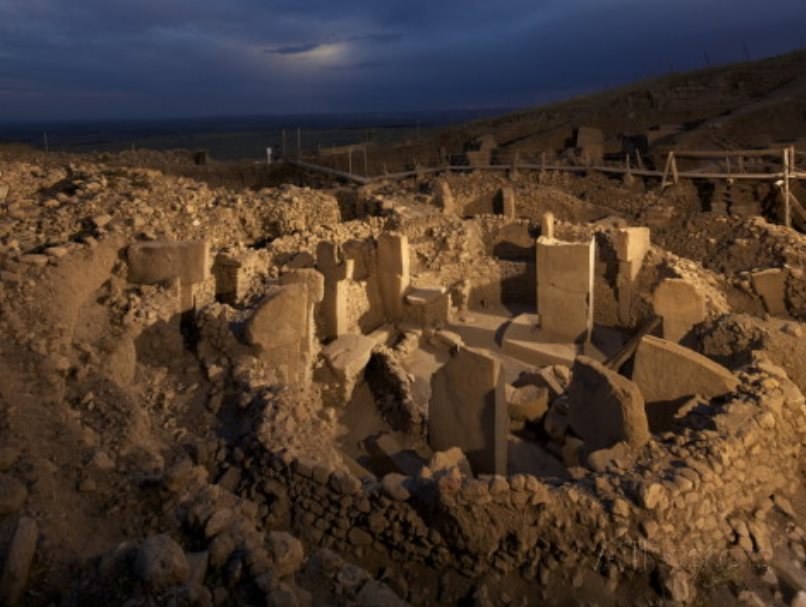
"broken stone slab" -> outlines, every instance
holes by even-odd
[[[788,273],[786,270],[778,268],[772,268],[767,270],[751,273],[751,282],[755,291],[761,298],[768,313],[774,316],[788,316],[788,312],[786,304],[786,285]]]
[[[549,388],[532,385],[527,385],[520,387],[507,386],[506,391],[507,399],[508,413],[511,419],[526,422],[537,422],[544,416],[548,409],[549,401]]]
[[[431,448],[437,451],[443,451],[458,446],[465,454],[476,474],[506,474],[507,442],[509,423],[504,392],[504,383],[500,362],[484,352],[468,348],[459,348],[452,352],[450,360],[432,376],[428,417],[428,438]]]
[[[684,279],[676,278],[668,278],[660,282],[653,295],[654,313],[663,319],[663,335],[665,339],[678,342],[690,331],[693,326],[702,322],[706,319],[707,311],[703,294],[692,284]]]
[[[28,582],[31,566],[34,556],[39,535],[39,530],[36,521],[27,517],[22,517],[18,522],[10,545],[5,556],[5,562],[0,583],[0,604],[10,606],[19,604]]]
[[[210,276],[210,265],[209,244],[207,240],[193,240],[191,241],[156,241],[136,243],[129,246],[127,256],[129,269],[128,276],[129,282],[137,284],[153,284],[177,278],[183,286],[204,282]]]
[[[627,262],[635,260],[642,262],[650,247],[650,229],[645,227],[629,227],[616,230],[615,243],[617,258],[621,261]]]
[[[606,448],[622,441],[634,449],[642,447],[650,438],[644,398],[636,384],[592,359],[582,356],[576,359],[572,372],[572,381],[567,392],[569,403],[569,424],[574,433],[582,439],[591,450]]]
[[[683,399],[696,395],[709,399],[734,391],[739,383],[729,370],[695,351],[670,341],[652,336],[644,336],[636,351],[632,379],[639,388],[647,403],[665,402]]]
[[[376,346],[376,341],[372,338],[356,334],[346,334],[339,337],[323,349],[322,353],[329,366],[340,380],[347,382],[355,382],[363,371],[370,359],[372,351]]]

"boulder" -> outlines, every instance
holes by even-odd
[[[649,440],[650,436],[644,400],[638,387],[626,378],[585,356],[581,356],[576,359],[573,369],[573,379],[568,390],[569,410],[569,424],[574,433],[584,441],[591,451],[609,447],[621,441],[625,442],[633,449],[641,447]]]

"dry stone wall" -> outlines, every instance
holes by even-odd
[[[704,561],[725,552],[733,544],[761,554],[771,546],[768,531],[759,515],[771,495],[786,495],[797,486],[798,461],[806,436],[803,396],[781,370],[762,358],[741,374],[742,385],[726,402],[700,418],[694,415],[684,431],[651,439],[628,471],[609,466],[598,474],[583,471],[572,482],[544,481],[530,475],[466,477],[456,470],[437,477],[425,468],[418,477],[360,478],[331,468],[325,463],[293,458],[282,453],[266,453],[259,472],[287,487],[295,529],[309,542],[363,555],[375,554],[401,562],[413,561],[439,568],[454,568],[470,576],[491,566],[503,573],[517,570],[527,577],[538,576],[540,565],[557,558],[605,570],[607,562],[628,570],[637,566],[633,555],[639,544],[645,561],[693,573]],[[733,521],[736,516],[755,514],[757,523],[747,534]]]

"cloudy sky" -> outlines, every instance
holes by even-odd
[[[743,44],[755,58],[799,48],[806,35],[806,0],[0,0],[0,121],[90,118],[139,118],[225,115],[456,109],[526,106],[666,72],[704,66],[706,53],[713,64],[743,59]]]

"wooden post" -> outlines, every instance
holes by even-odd
[[[282,128],[282,155],[285,160],[286,157],[287,148],[286,145],[286,130]]]
[[[669,174],[671,170],[671,165],[673,156],[672,152],[669,152],[665,166],[661,186],[661,190],[663,190],[667,187],[668,179]]]
[[[790,148],[785,148],[783,154],[783,186],[784,208],[784,223],[787,228],[791,227],[790,176]]]
[[[301,159],[302,153],[302,144],[301,127],[298,127],[297,132],[297,157]]]
[[[636,149],[636,153],[637,163],[638,168],[642,170],[645,168],[644,164],[640,150]]]
[[[671,167],[674,185],[679,185],[679,175],[677,166],[676,162],[676,158],[673,151],[671,153],[670,151]]]
[[[368,159],[367,144],[365,143],[363,147],[364,172],[364,176],[368,178]]]
[[[46,153],[49,153],[49,147],[47,133],[43,131],[43,135],[44,149]]]
[[[631,185],[633,182],[633,178],[631,166],[631,162],[630,155],[626,153],[625,158],[625,171],[624,180],[626,184]]]
[[[348,149],[348,172],[352,177],[352,153],[353,149],[351,145]]]

